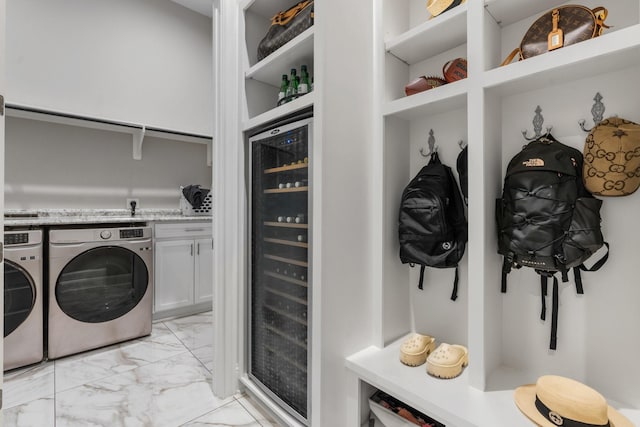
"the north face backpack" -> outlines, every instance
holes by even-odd
[[[600,226],[601,219],[599,213],[602,201],[595,198],[585,189],[582,179],[583,159],[581,152],[557,141],[549,134],[526,145],[523,150],[514,156],[508,165],[504,182],[502,198],[497,200],[496,211],[498,238],[498,252],[504,256],[502,280],[502,292],[506,292],[506,278],[511,268],[532,267],[541,277],[542,310],[541,319],[545,320],[546,307],[547,279],[553,276],[553,304],[550,348],[555,350],[557,338],[558,283],[556,273],[560,273],[563,281],[567,281],[567,272],[573,268],[577,292],[583,294],[580,271],[594,271],[600,268],[608,258],[608,253],[589,270],[582,264],[604,244]]]
[[[423,288],[424,271],[426,266],[438,268],[455,268],[455,278],[451,299],[455,301],[457,297],[458,273],[458,263],[463,256],[467,240],[467,226],[462,199],[451,169],[440,162],[437,152],[431,155],[430,160],[411,181],[403,191],[399,213],[399,226],[400,258],[402,262],[421,266],[419,289]]]

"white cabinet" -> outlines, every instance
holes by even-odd
[[[213,289],[212,285],[213,273],[212,265],[213,247],[213,242],[212,238],[195,239],[195,260],[194,270],[195,274],[194,281],[194,302],[196,303],[208,302],[212,300],[212,293]]]
[[[213,241],[211,237],[211,223],[181,223],[177,224],[155,224],[155,274],[154,317],[158,318],[206,310],[211,308],[212,294],[212,275]]]

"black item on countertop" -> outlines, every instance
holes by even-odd
[[[183,195],[187,201],[191,204],[193,208],[198,209],[200,208],[205,198],[211,190],[205,189],[198,185],[189,185],[184,187],[182,191]]]

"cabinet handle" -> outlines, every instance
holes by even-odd
[[[194,247],[193,242],[190,246],[190,255],[193,256],[193,251]]]
[[[204,231],[204,228],[187,228],[186,227],[185,232],[199,232]]]
[[[197,243],[197,252],[196,252],[198,256],[200,253],[200,243]]]

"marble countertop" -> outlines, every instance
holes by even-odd
[[[179,209],[137,209],[135,216],[131,216],[130,210],[124,209],[33,209],[29,210],[17,209],[9,209],[4,212],[5,217],[4,222],[5,227],[14,226],[34,226],[82,224],[120,223],[143,222],[205,222],[211,220],[211,216],[184,216]]]

